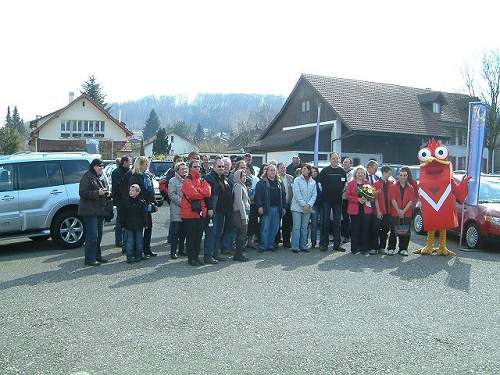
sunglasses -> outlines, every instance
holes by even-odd
[[[195,169],[199,169],[202,167],[198,166],[193,166],[191,168]]]
[[[222,165],[217,165],[216,168],[221,169],[225,167]]]

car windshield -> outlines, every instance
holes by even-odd
[[[500,181],[494,181],[482,180],[480,184],[479,195],[479,203],[485,203],[500,202]]]

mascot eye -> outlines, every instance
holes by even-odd
[[[422,162],[424,162],[428,160],[432,155],[431,150],[427,148],[422,148],[418,153],[418,159]]]
[[[441,146],[436,148],[435,153],[436,158],[443,160],[447,158],[449,153],[447,148],[443,146]]]

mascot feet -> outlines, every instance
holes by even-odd
[[[430,255],[434,252],[434,248],[431,246],[426,246],[424,247],[419,249],[413,252],[416,254],[426,255]]]
[[[448,249],[446,246],[441,246],[435,249],[436,253],[436,254],[440,256],[455,256],[456,254]]]

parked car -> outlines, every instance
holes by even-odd
[[[150,163],[149,167],[149,171],[158,179],[163,175],[173,166],[173,162],[171,161],[151,160]]]
[[[153,180],[153,186],[155,193],[155,199],[158,207],[162,206],[164,201],[163,197],[160,192],[159,185],[159,181],[153,177],[152,182]],[[117,167],[117,165],[113,163],[108,165],[104,168],[104,173],[108,180],[110,187],[111,185],[112,177],[112,173]]]
[[[78,216],[79,192],[79,183],[82,176],[89,168],[91,160],[99,156],[86,153],[17,153],[0,159],[0,238],[27,237],[35,241],[51,238],[64,248],[76,248],[81,246],[85,239],[83,220]]]
[[[472,249],[480,247],[481,243],[487,240],[496,240],[500,239],[500,178],[488,176],[481,177],[479,193],[479,202],[477,206],[471,206],[466,204],[464,207],[464,231],[463,233],[464,243],[467,247]],[[418,204],[415,210],[414,223],[414,228],[417,233],[424,234],[423,225],[423,219],[420,210],[420,204]],[[462,211],[462,204],[457,201],[456,212],[459,220],[459,226],[451,231],[459,234],[461,229]],[[455,180],[460,181],[463,175],[455,175]]]

